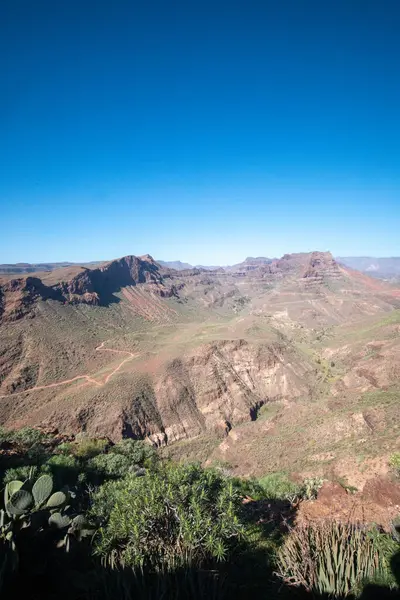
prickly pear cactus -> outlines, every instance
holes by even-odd
[[[32,492],[36,507],[42,506],[49,498],[51,494],[53,487],[53,481],[50,475],[45,474],[38,478],[34,485],[33,484]]]
[[[4,503],[5,507],[7,505],[9,501],[11,496],[23,486],[23,481],[13,480],[8,483],[5,487],[4,496]]]
[[[12,494],[6,507],[7,512],[12,515],[16,515],[16,516],[25,514],[29,508],[33,503],[33,497],[28,491],[23,489],[20,489]]]
[[[66,515],[62,515],[61,513],[57,512],[52,514],[51,514],[48,521],[50,526],[54,526],[60,529],[67,527],[71,524],[71,518]]]
[[[53,493],[48,500],[46,506],[49,508],[59,508],[66,504],[67,499],[66,495],[63,492],[60,491]]]

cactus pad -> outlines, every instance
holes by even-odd
[[[35,501],[35,506],[40,506],[49,499],[53,488],[53,481],[50,475],[45,474],[38,478],[34,485],[32,489],[32,493]]]
[[[51,495],[47,502],[47,507],[50,508],[58,508],[65,504],[67,500],[66,496],[63,492],[59,491]]]

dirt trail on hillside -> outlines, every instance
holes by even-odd
[[[121,368],[127,362],[138,356],[138,353],[133,353],[129,351],[120,350],[108,348],[104,348],[105,341],[95,348],[95,351],[105,351],[128,355],[122,360],[114,370],[105,377],[103,381],[98,381],[88,374],[84,374],[73,377],[73,378],[50,384],[39,386],[34,386],[34,387],[10,394],[4,395],[0,395],[0,398],[5,398],[14,396],[18,394],[53,388],[69,384],[82,379],[99,387],[104,386]]]

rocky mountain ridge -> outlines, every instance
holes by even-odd
[[[196,268],[178,270],[164,267],[158,263],[149,255],[138,257],[132,255],[104,263],[92,268],[76,266],[69,266],[49,272],[24,275],[16,278],[11,276],[0,277],[0,320],[16,320],[31,312],[37,301],[55,300],[64,304],[82,304],[105,306],[116,301],[115,294],[124,289],[146,284],[146,290],[163,298],[174,296],[186,301],[191,289],[199,293],[201,286],[208,306],[212,298],[223,301],[238,294],[232,286],[221,298],[220,290],[222,285],[234,285],[235,277],[247,278],[249,282],[265,280],[274,286],[281,280],[289,284],[297,281],[302,282],[304,286],[318,288],[324,285],[340,281],[344,284],[361,285],[346,267],[341,266],[328,251],[307,253],[287,254],[280,259],[250,258],[230,269],[218,269],[214,271]],[[390,292],[389,288],[376,283],[376,291]]]
[[[395,279],[400,277],[400,257],[372,257],[355,256],[351,257],[336,257],[335,259],[339,264],[362,272],[368,274],[373,277],[385,279]],[[225,270],[230,272],[240,270],[250,270],[258,266],[268,264],[279,259],[272,259],[264,257],[247,257],[243,262],[232,265],[221,266],[199,265],[194,266],[188,263],[180,261],[169,261],[157,260],[156,262],[162,267],[167,269],[182,270],[190,270],[194,268],[205,270]],[[10,275],[17,274],[50,272],[64,267],[81,266],[91,268],[95,268],[98,264],[103,264],[102,261],[94,261],[86,263],[75,263],[69,262],[51,263],[53,262],[32,264],[28,263],[4,264],[0,264],[0,275]]]
[[[91,435],[106,435],[116,440],[123,436],[144,437],[157,444],[171,443],[210,433],[220,436],[255,419],[263,405],[278,402],[287,407],[299,398],[315,399],[319,393],[348,388],[347,382],[352,381],[361,389],[381,380],[389,385],[396,375],[395,358],[385,363],[393,366],[386,379],[378,372],[379,364],[368,370],[363,358],[355,373],[331,373],[324,358],[315,361],[314,353],[319,351],[319,340],[328,340],[334,327],[370,318],[386,318],[400,303],[400,293],[394,287],[342,266],[327,252],[285,254],[280,259],[248,258],[246,264],[252,268],[239,267],[231,272],[221,269],[210,271],[197,268],[176,270],[162,266],[150,256],[128,256],[90,268],[72,266],[42,274],[0,277],[0,423],[11,427],[46,422],[52,426],[62,421],[69,432],[84,431]]]
[[[83,303],[93,305],[104,305],[109,302],[112,294],[128,286],[135,286],[142,283],[152,284],[152,289],[160,294],[166,296],[171,295],[175,292],[164,285],[162,276],[158,265],[150,255],[140,257],[128,256],[105,263],[98,267],[91,269],[83,267],[68,267],[43,274],[39,277],[30,275],[17,278],[0,279],[0,319],[16,320],[30,312],[36,301],[52,299],[64,303]]]

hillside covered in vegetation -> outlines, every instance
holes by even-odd
[[[316,507],[326,494],[339,486],[346,497],[351,498],[356,491],[342,482],[325,482],[318,477],[296,482],[277,472],[258,479],[240,479],[231,475],[222,464],[203,469],[199,464],[177,463],[164,458],[149,444],[128,438],[114,444],[105,439],[75,438],[28,428],[15,431],[2,431],[0,461],[2,484],[0,583],[2,597],[90,600],[149,598],[220,598],[363,597],[394,597],[397,593],[397,564],[400,548],[395,519],[375,524],[358,521],[350,511],[345,519],[304,519],[304,507]],[[391,460],[391,484],[396,491],[400,458],[395,453]]]

